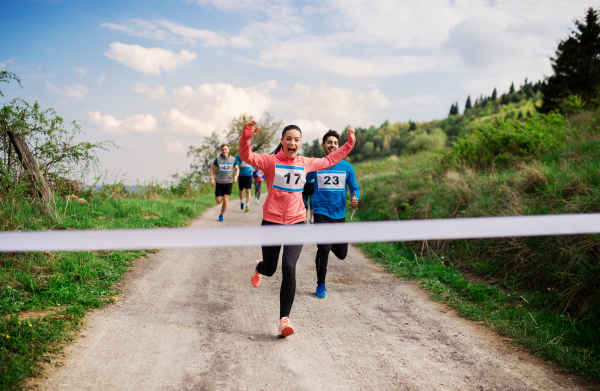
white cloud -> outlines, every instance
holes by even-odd
[[[98,78],[96,81],[99,83],[103,82],[106,78],[106,76],[103,72]]]
[[[178,141],[170,142],[170,141],[165,144],[165,149],[172,152],[177,153],[179,154],[184,153],[188,150],[187,149],[180,141]]]
[[[147,48],[136,45],[130,45],[117,42],[109,44],[110,48],[104,54],[109,58],[114,59],[133,69],[145,73],[160,74],[161,69],[166,71],[171,72],[188,63],[197,57],[196,53],[183,49],[179,53],[175,53],[168,49],[156,48]]]
[[[287,117],[303,119],[310,121],[320,121],[326,128],[341,129],[350,123],[356,126],[369,124],[370,118],[369,111],[388,107],[391,101],[377,89],[372,89],[366,92],[361,91],[357,92],[347,89],[330,86],[323,82],[315,86],[299,84],[294,84],[290,91],[280,91],[281,98],[275,101],[275,107],[286,113]]]
[[[65,86],[62,89],[54,86],[46,81],[45,84],[48,91],[53,93],[59,96],[68,97],[72,97],[80,100],[84,99],[88,93],[88,91],[86,87],[82,85]]]
[[[215,125],[211,123],[196,119],[186,115],[177,109],[171,109],[170,111],[161,113],[165,122],[165,129],[170,132],[187,135],[199,135],[207,137],[215,130]]]
[[[132,89],[132,92],[147,94],[150,99],[159,99],[165,97],[168,93],[163,85],[158,85],[158,88],[153,89],[146,84],[140,83],[142,82],[137,82]]]
[[[16,59],[16,57],[12,57],[8,59],[4,62],[2,63],[0,63],[0,71],[2,71],[6,70],[7,66],[10,65],[14,65],[14,63]]]
[[[127,133],[123,130],[121,128],[123,121],[115,119],[115,117],[109,114],[101,115],[100,111],[89,111],[88,114],[90,121],[95,124],[99,124],[102,129],[107,132],[112,133]]]
[[[168,40],[175,43],[180,43],[183,41],[193,45],[199,42],[204,46],[211,47],[221,47],[229,45],[226,37],[216,31],[198,29],[165,20],[155,20],[151,22],[139,19],[132,19],[125,24],[105,23],[100,26],[126,33],[133,36],[161,40]]]
[[[225,10],[230,10],[249,9],[255,9],[267,6],[270,2],[267,0],[198,0],[198,3],[202,5],[208,5]]]
[[[188,43],[194,44],[198,41],[202,42],[203,46],[212,47],[219,47],[226,46],[228,43],[226,38],[220,34],[209,30],[202,30],[163,20],[158,20],[154,22],[166,28],[172,33],[183,38]]]
[[[99,111],[89,111],[88,115],[91,123],[98,124],[105,132],[121,134],[124,134],[130,131],[141,133],[146,133],[153,132],[157,127],[157,120],[151,115],[135,115],[128,117],[124,120],[117,120],[114,116],[107,114],[102,115]]]
[[[166,31],[161,29],[156,25],[147,21],[139,19],[131,19],[128,25],[111,23],[107,23],[101,24],[101,27],[105,27],[115,31],[123,32],[134,36],[161,40],[165,40],[171,35]]]
[[[222,83],[206,84],[201,85],[195,89],[189,86],[180,87],[172,91],[175,102],[183,109],[174,109],[162,114],[165,121],[170,124],[168,128],[177,133],[188,134],[196,134],[207,136],[214,131],[224,130],[232,119],[243,113],[251,115],[255,118],[260,118],[272,104],[271,92],[276,88],[276,84],[273,80],[250,87],[244,88],[237,88],[229,84]]]
[[[81,67],[73,67],[73,70],[75,70],[79,77],[84,77],[89,71],[89,69],[85,69]]]

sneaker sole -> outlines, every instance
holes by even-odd
[[[280,332],[279,332],[277,336],[280,338],[284,338],[294,334],[294,330],[293,327],[289,326],[287,327],[286,327]]]
[[[319,296],[315,294],[315,297],[319,299],[323,299],[326,297],[324,296]]]

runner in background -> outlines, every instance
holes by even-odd
[[[249,212],[250,208],[249,204],[251,195],[252,183],[253,175],[252,177],[252,172],[254,168],[248,164],[242,161],[239,154],[235,159],[234,165],[239,168],[239,179],[238,177],[239,194],[241,206],[242,211],[245,207],[245,212]],[[246,195],[246,202],[243,201],[244,197],[244,191]]]
[[[268,191],[267,197],[263,207],[263,220],[261,225],[281,225],[304,224],[306,213],[301,196],[307,172],[323,170],[332,166],[341,161],[351,150],[355,142],[354,129],[348,129],[348,142],[336,151],[321,159],[308,158],[296,155],[302,144],[302,137],[300,128],[294,124],[284,127],[279,145],[272,154],[256,154],[251,151],[250,146],[251,137],[257,133],[256,121],[245,124],[239,144],[242,160],[265,172]],[[295,272],[296,264],[302,250],[302,245],[289,246],[285,245],[283,249],[282,264],[282,281],[280,293],[280,322],[277,336],[286,337],[295,332],[290,323],[289,316],[294,299],[296,286]],[[271,276],[276,272],[281,246],[262,246],[262,252],[263,260],[255,262],[251,278],[251,282],[254,287],[259,287],[262,275]]]
[[[210,185],[216,185],[215,191],[216,203],[219,204],[223,203],[219,217],[220,222],[224,222],[224,215],[228,205],[229,196],[231,195],[232,187],[232,182],[236,183],[239,170],[237,166],[234,167],[235,159],[229,155],[229,145],[224,143],[221,147],[221,154],[216,157],[210,169]],[[213,174],[215,170],[217,174]]]
[[[309,179],[307,175],[307,181],[303,189],[302,196],[305,209],[308,211],[310,210],[310,216],[307,216],[306,222],[310,222],[310,224],[314,224],[313,215],[312,198],[314,191],[314,178]]]
[[[314,224],[331,223],[340,223],[345,222],[346,206],[346,187],[350,189],[352,207],[357,207],[360,192],[352,165],[345,161],[341,161],[329,169],[312,172],[307,175],[307,180],[314,179],[314,193],[311,199],[311,204],[314,210]],[[345,259],[348,251],[348,243],[341,244],[319,244],[315,261],[317,274],[317,285],[315,296],[319,298],[325,298],[326,287],[325,282],[327,270],[329,252],[331,251],[341,260]],[[322,147],[325,157],[338,150],[339,134],[330,129],[323,137]]]
[[[264,173],[263,171],[256,168],[253,171],[254,182],[255,188],[255,196],[254,203],[259,204],[262,186],[265,179]]]

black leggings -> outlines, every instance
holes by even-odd
[[[282,267],[282,282],[280,292],[280,317],[288,317],[291,310],[295,295],[296,286],[295,271],[297,262],[302,250],[302,245],[287,246],[283,246]],[[263,261],[257,266],[256,271],[261,274],[269,277],[273,275],[276,271],[278,263],[280,251],[282,246],[262,246]],[[282,225],[263,220],[261,225]],[[303,224],[303,222],[297,224]]]
[[[317,244],[318,249],[315,261],[317,274],[317,284],[325,284],[327,269],[329,252],[331,251],[341,260],[346,258],[348,250],[348,246],[347,242],[342,244]],[[333,219],[324,215],[315,213],[313,216],[315,224],[326,223],[340,223],[345,222],[345,218],[339,219]]]

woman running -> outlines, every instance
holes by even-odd
[[[355,141],[355,132],[353,128],[347,131],[348,141],[342,147],[323,158],[317,159],[297,156],[298,151],[302,144],[302,136],[300,128],[295,125],[288,125],[283,129],[280,144],[272,154],[254,154],[250,148],[250,139],[259,129],[254,127],[257,122],[253,121],[244,125],[239,144],[241,159],[251,165],[263,171],[266,177],[268,192],[263,208],[263,220],[261,225],[282,225],[303,224],[306,218],[306,211],[302,198],[302,193],[308,172],[317,171],[329,168],[341,161],[353,148]],[[295,268],[303,246],[299,245],[289,246],[284,244],[282,260],[282,283],[280,293],[280,321],[277,337],[287,337],[295,332],[290,323],[289,316],[294,299],[296,283],[295,278]],[[255,262],[251,278],[251,282],[254,287],[259,287],[262,275],[271,276],[276,272],[281,246],[262,246],[263,260]]]

